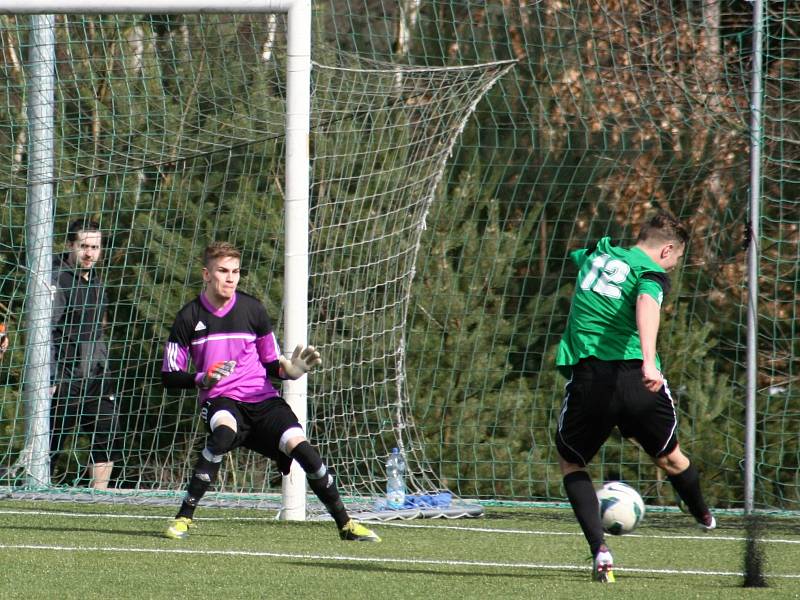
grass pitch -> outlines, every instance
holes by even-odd
[[[615,558],[617,583],[605,586],[591,582],[587,547],[569,509],[488,509],[484,518],[461,520],[421,520],[370,524],[384,540],[379,544],[341,542],[332,522],[279,522],[272,513],[254,510],[198,508],[196,525],[187,541],[178,542],[160,537],[174,510],[156,507],[1,501],[0,516],[0,598],[244,598],[363,599],[417,598],[434,599],[539,598],[736,598],[743,597],[800,598],[800,525],[796,518],[770,518],[766,524],[763,544],[769,588],[742,590],[745,538],[742,518],[718,515],[719,529],[707,535],[694,528],[690,517],[680,514],[649,513],[635,534],[608,539]]]

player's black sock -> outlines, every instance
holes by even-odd
[[[698,522],[705,522],[709,510],[704,500],[700,486],[700,478],[697,470],[691,462],[689,467],[679,474],[667,476],[677,493],[686,505],[690,512]]]
[[[589,475],[584,471],[576,471],[564,476],[563,483],[572,508],[591,550],[592,556],[595,556],[600,548],[604,543],[604,534],[599,512],[599,507],[596,493]]]
[[[207,490],[211,483],[215,480],[221,465],[221,461],[214,462],[201,455],[198,461],[193,474],[187,487],[186,494],[178,512],[175,518],[181,517],[192,518],[197,505]]]
[[[299,463],[307,475],[308,482],[311,489],[326,507],[336,523],[338,528],[342,528],[349,520],[349,516],[341,499],[333,477],[323,463],[316,449],[307,441],[303,441],[292,450],[290,456]]]
[[[323,503],[334,520],[338,528],[344,527],[350,519],[341,498],[332,475],[328,472],[324,477],[317,479],[308,478],[309,486],[312,490]]]

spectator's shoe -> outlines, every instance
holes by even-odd
[[[613,570],[613,558],[607,546],[602,545],[594,558],[593,563],[592,580],[603,583],[611,583],[615,582]]]
[[[164,536],[171,539],[180,540],[188,539],[188,531],[190,527],[194,527],[192,520],[186,517],[177,517],[164,532]]]
[[[702,520],[698,521],[697,524],[698,528],[706,532],[708,532],[716,528],[717,525],[714,516],[710,512],[706,512]]]
[[[382,541],[374,532],[352,519],[350,519],[345,526],[340,529],[339,534],[341,539],[347,541],[378,542]]]

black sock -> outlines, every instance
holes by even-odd
[[[289,455],[298,462],[307,474],[307,478],[310,488],[325,506],[333,518],[338,528],[342,528],[349,520],[349,516],[341,499],[333,477],[323,463],[316,449],[307,441],[303,441],[294,448]]]
[[[698,522],[704,522],[704,517],[710,512],[704,500],[700,486],[700,479],[698,471],[691,463],[689,467],[679,474],[667,476],[672,485],[677,493],[686,505],[690,512]]]
[[[198,504],[213,481],[215,480],[222,462],[211,462],[201,455],[198,461],[193,474],[188,485],[184,499],[178,512],[175,518],[184,517],[191,519]]]
[[[603,529],[599,511],[599,506],[596,493],[589,475],[584,471],[576,471],[564,476],[563,482],[567,495],[573,510],[591,550],[592,556],[596,555],[600,548],[605,542]]]
[[[312,490],[323,503],[335,522],[338,528],[342,528],[350,519],[348,514],[342,501],[333,477],[329,472],[324,477],[319,479],[314,479],[308,478],[309,486]]]

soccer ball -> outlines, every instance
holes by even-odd
[[[603,526],[606,532],[613,535],[620,535],[631,533],[643,520],[645,513],[645,508],[642,498],[636,490],[628,485],[620,482],[616,481],[604,484],[597,492],[600,509],[600,514]]]

